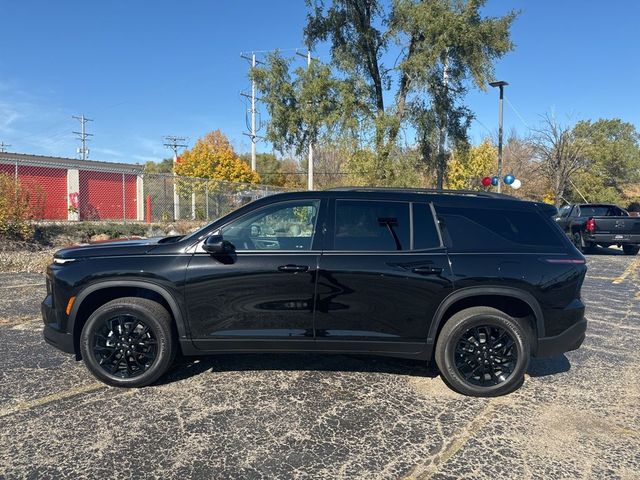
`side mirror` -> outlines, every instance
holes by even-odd
[[[235,252],[235,246],[230,242],[223,239],[222,235],[210,235],[205,241],[203,245],[203,249],[207,252],[211,254],[230,254]]]

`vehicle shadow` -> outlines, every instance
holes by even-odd
[[[527,374],[532,377],[541,377],[553,375],[569,371],[571,367],[571,364],[565,354],[560,355],[548,358],[531,358]]]
[[[587,254],[587,256],[592,255],[613,255],[624,256],[624,252],[620,248],[614,247],[608,247],[594,246]]]
[[[256,354],[223,354],[199,357],[179,357],[171,370],[157,384],[168,384],[206,373],[226,372],[269,371],[299,371],[381,373],[419,377],[435,378],[440,374],[435,364],[422,361],[369,355],[287,353],[272,354]],[[543,377],[569,371],[571,366],[566,356],[564,354],[551,358],[532,358],[527,372],[530,377]]]
[[[423,361],[366,355],[328,354],[285,353],[273,354],[268,353],[262,354],[223,354],[199,357],[184,357],[178,358],[172,370],[156,384],[168,384],[208,372],[287,371],[357,372],[383,373],[432,378],[437,377],[439,373],[436,366]]]

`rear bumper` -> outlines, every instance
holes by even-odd
[[[640,244],[640,234],[627,234],[601,233],[599,234],[597,233],[593,235],[587,235],[584,240],[593,243],[616,244],[622,245],[631,244]],[[616,235],[623,237],[615,239]]]
[[[60,328],[61,322],[59,322],[57,311],[53,308],[50,295],[41,303],[41,311],[44,323],[43,335],[46,342],[64,352],[69,353],[75,353],[73,335]]]
[[[578,349],[582,344],[586,336],[587,323],[587,319],[583,319],[558,335],[551,337],[543,337],[538,339],[538,343],[537,350],[535,354],[536,357],[549,357],[561,354],[565,352]]]

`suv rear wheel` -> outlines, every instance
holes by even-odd
[[[488,307],[472,307],[454,314],[445,324],[438,338],[435,351],[435,360],[444,379],[453,389],[465,395],[490,397],[506,394],[516,389],[522,384],[529,361],[530,349],[527,331],[519,322],[499,310]]]
[[[623,251],[625,255],[635,255],[639,252],[640,248],[640,246],[636,245],[632,245],[626,244],[628,245],[623,245]]]
[[[172,332],[171,317],[165,308],[156,302],[147,299],[132,297],[126,297],[113,300],[98,308],[88,319],[81,333],[80,346],[83,359],[87,367],[96,378],[110,385],[120,387],[141,387],[151,384],[164,374],[172,363],[176,352],[175,339]]]

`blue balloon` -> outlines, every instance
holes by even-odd
[[[499,182],[499,177],[497,176],[493,176],[491,180],[491,184],[494,186],[497,186]]]
[[[504,183],[507,185],[511,185],[515,180],[515,176],[511,174],[507,174],[504,178]]]

